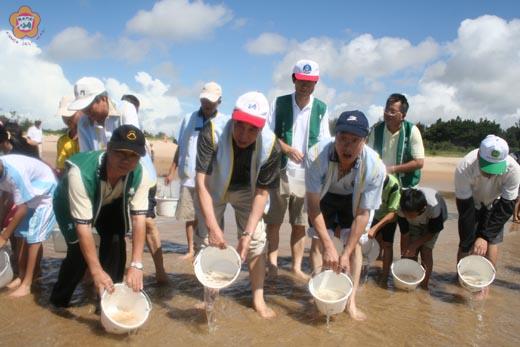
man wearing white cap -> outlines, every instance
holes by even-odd
[[[250,92],[238,97],[231,119],[221,117],[211,119],[203,128],[198,137],[196,169],[196,186],[197,196],[196,211],[198,223],[194,239],[197,250],[207,245],[222,248],[227,247],[222,228],[225,209],[228,203],[234,208],[239,242],[237,249],[243,262],[247,259],[253,295],[253,308],[264,318],[274,317],[275,313],[266,305],[263,294],[263,288],[265,273],[265,257],[266,235],[262,217],[269,197],[268,190],[278,186],[281,151],[275,135],[268,127],[264,127],[269,110],[268,102],[263,94],[256,92]]]
[[[459,215],[458,225],[460,240],[457,258],[459,260],[470,252],[487,257],[492,263],[496,265],[498,254],[498,244],[502,242],[504,225],[513,213],[518,194],[518,190],[520,182],[520,166],[509,154],[509,148],[506,141],[496,135],[488,135],[481,143],[479,148],[468,153],[459,163],[455,172],[455,186],[456,202]]]
[[[64,96],[60,101],[57,113],[56,115],[61,117],[64,123],[68,128],[67,132],[60,137],[57,142],[57,148],[56,169],[60,176],[64,168],[65,161],[71,156],[79,152],[79,146],[77,132],[77,125],[78,121],[81,116],[81,111],[72,111],[68,110],[68,106],[74,99],[70,96]]]
[[[104,83],[100,80],[94,77],[83,77],[77,81],[74,87],[75,100],[69,104],[68,109],[72,111],[82,111],[84,115],[79,119],[78,126],[78,134],[79,144],[81,152],[93,150],[101,150],[105,149],[113,131],[121,124],[121,118],[115,108],[114,104],[109,98]]]
[[[293,69],[292,80],[295,87],[294,93],[276,98],[269,117],[269,126],[275,132],[284,155],[281,164],[282,169],[279,189],[272,191],[270,209],[265,219],[267,224],[269,275],[275,277],[277,273],[277,260],[280,228],[287,210],[289,211],[289,221],[292,227],[291,238],[292,270],[295,275],[303,279],[309,279],[301,270],[305,244],[305,228],[307,224],[307,217],[304,206],[304,197],[297,196],[291,193],[288,181],[287,171],[304,169],[303,159],[310,147],[322,140],[330,137],[328,113],[326,104],[313,96],[313,92],[319,78],[319,67],[317,63],[311,60],[298,60]]]
[[[188,247],[188,251],[184,258],[189,259],[193,258],[194,254],[193,234],[196,223],[194,204],[195,198],[195,170],[197,150],[197,141],[199,134],[203,127],[209,120],[225,116],[217,110],[221,102],[222,92],[221,86],[214,82],[209,82],[203,85],[200,95],[200,106],[199,110],[185,116],[181,124],[178,136],[178,146],[168,174],[165,178],[165,183],[169,185],[174,178],[175,171],[178,167],[178,175],[181,180],[181,185],[178,204],[175,215],[177,220],[184,220]]]

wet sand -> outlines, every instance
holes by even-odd
[[[382,263],[376,262],[370,270],[368,282],[362,286],[358,294],[359,307],[369,316],[366,322],[355,322],[346,314],[337,315],[331,321],[330,330],[327,330],[325,317],[317,313],[305,284],[297,281],[290,275],[289,226],[284,224],[281,231],[280,268],[278,280],[266,284],[266,300],[279,316],[271,321],[260,319],[250,306],[251,298],[246,270],[242,272],[238,280],[229,288],[222,290],[216,304],[217,329],[213,334],[208,333],[205,312],[195,307],[203,297],[203,290],[195,277],[190,263],[179,259],[186,250],[183,223],[170,218],[158,217],[157,222],[161,233],[166,269],[169,274],[170,284],[162,287],[155,284],[153,274],[153,264],[149,253],[145,253],[145,289],[152,299],[153,309],[146,325],[134,334],[119,336],[105,333],[95,312],[95,300],[89,299],[86,290],[77,290],[73,299],[73,307],[61,315],[52,312],[48,306],[48,297],[64,254],[53,252],[52,242],[46,242],[42,270],[43,276],[34,295],[16,300],[8,299],[5,291],[0,291],[0,345],[23,344],[45,346],[58,346],[72,344],[106,346],[129,344],[134,345],[181,345],[278,346],[296,345],[307,346],[342,346],[346,345],[381,346],[487,346],[513,346],[520,343],[520,324],[517,318],[520,307],[520,269],[517,251],[520,247],[520,229],[515,225],[507,224],[504,242],[501,247],[497,276],[488,299],[482,302],[474,301],[468,293],[457,285],[455,262],[458,242],[456,212],[453,200],[448,200],[450,216],[434,250],[434,269],[430,285],[430,293],[419,289],[413,292],[404,292],[393,289],[392,279],[388,281],[388,289],[381,288],[374,282]],[[441,164],[439,170],[428,172],[430,163],[436,163],[437,158],[426,163],[423,185],[448,189],[453,179],[447,163]],[[226,238],[230,245],[236,246],[234,222],[229,208],[226,217]],[[305,270],[309,273],[308,248],[305,259]],[[396,237],[394,255],[398,254],[398,237]]]

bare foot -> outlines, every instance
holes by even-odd
[[[193,260],[194,256],[194,252],[192,251],[190,252],[189,252],[180,257],[181,260],[191,260],[189,261]]]
[[[7,289],[11,290],[15,289],[20,286],[21,282],[22,282],[20,278],[18,277],[14,279],[8,284],[6,286]]]
[[[21,284],[18,288],[9,294],[9,297],[16,298],[25,296],[30,294],[31,293],[30,286],[25,285]]]
[[[355,306],[354,305],[350,305],[347,309],[347,311],[351,318],[357,321],[363,321],[367,319],[367,316]]]
[[[271,319],[276,317],[276,313],[264,303],[257,305],[253,304],[253,306],[255,310],[262,318],[267,319]]]
[[[169,282],[169,278],[166,272],[157,272],[155,278],[157,283],[161,285],[168,284]]]
[[[292,273],[297,279],[302,281],[307,282],[310,280],[310,276],[306,274],[300,270],[296,270],[294,269],[293,268]]]
[[[277,278],[278,274],[278,267],[272,264],[268,264],[268,268],[266,278],[268,280],[274,280]]]

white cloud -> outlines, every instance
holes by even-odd
[[[281,53],[285,52],[287,50],[288,40],[284,37],[276,33],[271,33],[267,32],[262,34],[256,38],[247,42],[245,46],[246,50],[251,54],[262,55],[269,55]]]
[[[147,55],[151,48],[151,42],[147,40],[133,40],[126,37],[122,37],[116,40],[109,40],[100,33],[90,33],[82,27],[68,27],[53,37],[50,43],[45,49],[46,55],[51,59],[55,61],[98,59],[109,57],[117,60],[121,60],[133,63],[139,62]]]
[[[150,11],[141,10],[132,18],[127,22],[126,27],[129,32],[140,34],[152,38],[176,42],[193,39],[203,39],[212,34],[215,29],[224,25],[231,21],[233,16],[232,11],[223,5],[212,5],[206,4],[202,1],[176,0],[164,0],[156,3]]]
[[[59,65],[43,60],[41,49],[33,42],[28,46],[22,46],[15,43],[9,38],[6,31],[0,31],[0,77],[0,96],[0,113],[6,113],[10,111],[17,111],[17,114],[30,119],[42,119],[44,128],[60,128],[64,126],[60,118],[54,115],[57,110],[58,103],[63,95],[72,95],[73,88],[65,76],[62,69]]]
[[[103,54],[102,53],[105,46],[105,40],[100,33],[90,34],[84,28],[78,27],[68,27],[53,37],[46,51],[50,58],[58,61],[84,59],[100,58]]]
[[[447,45],[448,57],[445,61],[433,65],[428,68],[420,82],[419,93],[411,98],[411,106],[410,113],[425,122],[431,122],[440,117],[451,118],[458,116],[475,119],[484,118],[495,120],[504,128],[511,126],[514,122],[518,121],[519,107],[517,92],[520,88],[520,20],[516,19],[508,21],[498,17],[486,15],[473,19],[464,20],[458,30],[458,37]]]
[[[177,127],[180,123],[180,119],[182,115],[182,109],[178,98],[167,94],[171,87],[158,79],[154,79],[151,75],[145,72],[138,72],[134,78],[139,87],[134,90],[124,83],[112,78],[108,78],[105,82],[108,91],[111,98],[115,100],[119,100],[123,94],[134,94],[140,101],[139,119],[140,117],[144,129],[152,133],[156,133],[160,131],[170,134],[177,134]]]

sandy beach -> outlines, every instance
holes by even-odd
[[[158,217],[157,221],[161,234],[166,269],[170,282],[166,287],[155,284],[153,265],[150,254],[145,252],[145,290],[152,300],[153,308],[148,321],[143,328],[135,333],[120,336],[108,334],[102,329],[99,316],[95,311],[95,302],[81,285],[73,296],[72,307],[64,313],[55,313],[49,309],[48,298],[64,253],[55,253],[51,239],[45,243],[41,277],[33,295],[17,300],[8,299],[5,291],[0,291],[0,345],[67,346],[71,344],[105,346],[131,345],[226,346],[444,346],[512,346],[520,344],[520,324],[517,317],[520,306],[520,268],[518,264],[518,250],[520,246],[520,230],[517,225],[507,224],[495,280],[489,298],[484,301],[475,301],[468,292],[457,285],[456,264],[456,253],[458,241],[456,208],[453,199],[448,199],[449,218],[434,250],[434,267],[429,292],[422,290],[405,292],[395,289],[390,278],[387,289],[378,286],[375,281],[382,262],[372,264],[368,280],[359,290],[358,305],[369,316],[366,322],[352,321],[347,314],[340,314],[332,318],[329,331],[324,316],[317,313],[306,284],[298,281],[290,274],[289,227],[287,223],[283,225],[280,236],[279,278],[265,285],[266,302],[277,312],[277,318],[270,321],[260,319],[250,306],[251,294],[245,265],[238,280],[230,287],[222,290],[216,304],[217,331],[208,333],[205,312],[197,307],[203,296],[202,287],[195,278],[191,263],[180,259],[186,248],[185,244],[184,223],[171,218]],[[459,158],[427,157],[421,185],[433,187],[449,194],[453,189],[453,173]],[[160,176],[166,173],[175,149],[171,142],[153,141],[156,165]],[[234,219],[229,208],[226,213],[226,240],[232,247],[236,244]],[[47,136],[44,148],[44,157],[47,162],[54,163],[56,137]],[[307,248],[303,270],[310,272]],[[396,235],[393,258],[397,259],[399,243]]]

